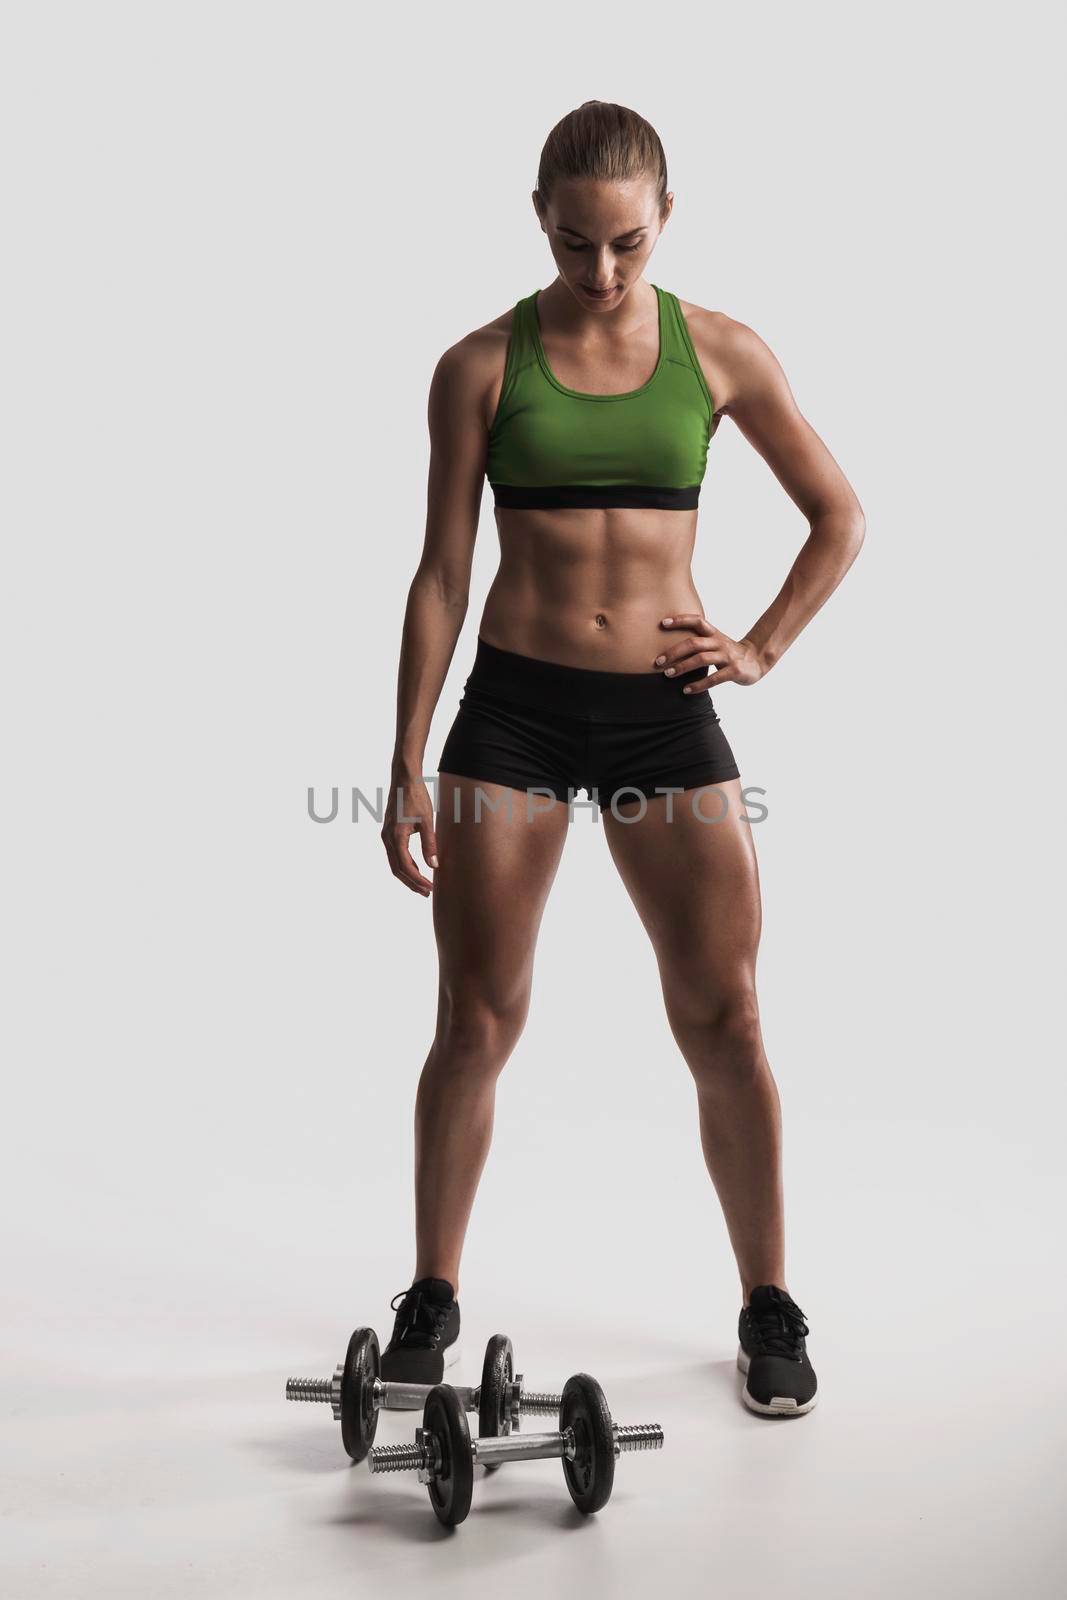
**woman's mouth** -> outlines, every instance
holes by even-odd
[[[616,291],[616,286],[603,290],[597,290],[581,285],[582,291],[592,298],[599,300],[604,300],[611,297]]]

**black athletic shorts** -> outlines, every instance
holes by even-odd
[[[500,649],[478,636],[474,663],[438,764],[437,771],[545,793],[569,803],[582,788],[601,810],[667,789],[684,790],[718,784],[740,775],[707,690],[686,696],[682,686],[709,675],[705,666],[670,679],[661,671],[626,673],[576,668]]]

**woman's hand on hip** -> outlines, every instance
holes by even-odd
[[[735,641],[698,614],[681,614],[662,618],[660,627],[684,631],[684,637],[672,643],[654,659],[653,665],[672,678],[709,665],[715,669],[703,679],[683,687],[683,693],[703,693],[719,683],[733,682],[746,686],[756,683],[764,674],[755,647],[747,640]]]
[[[384,824],[381,833],[393,875],[413,891],[427,897],[432,891],[434,882],[423,875],[411,853],[410,842],[413,833],[419,833],[423,855],[430,867],[436,868],[438,864],[433,808],[427,789],[421,779],[405,779],[393,773]]]

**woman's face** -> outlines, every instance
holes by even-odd
[[[660,217],[656,202],[656,183],[650,176],[636,180],[615,182],[584,180],[558,181],[545,211],[538,210],[535,194],[534,204],[560,275],[580,304],[588,308],[614,309],[644,269],[672,207],[673,195],[668,193],[666,215]]]

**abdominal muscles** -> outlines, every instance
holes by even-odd
[[[487,642],[503,649],[572,666],[622,672],[652,672],[654,657],[681,634],[660,627],[660,618],[680,612],[704,612],[690,569],[698,513],[634,508],[530,509],[496,508],[501,561],[484,606],[478,630]]]

